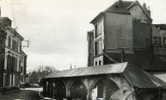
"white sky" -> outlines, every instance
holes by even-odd
[[[58,69],[68,69],[71,64],[79,67],[86,66],[87,62],[87,36],[86,38],[87,31],[93,27],[89,23],[97,14],[107,8],[113,3],[118,0],[0,0],[1,10],[2,16],[8,16],[14,20],[14,26],[17,26],[20,34],[31,41],[31,44],[29,48],[24,49],[28,55],[28,71],[33,70],[40,65],[48,65],[53,66]],[[148,6],[150,6],[154,23],[166,23],[166,0],[137,0],[141,3],[146,2]]]

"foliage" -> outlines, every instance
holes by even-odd
[[[57,71],[54,67],[49,66],[45,66],[41,65],[43,66],[39,66],[39,68],[35,71],[29,73],[28,75],[29,79],[29,83],[39,83],[41,79],[50,74],[54,72],[58,72]]]

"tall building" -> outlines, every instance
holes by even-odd
[[[154,32],[152,22],[151,13],[149,9],[146,5],[146,4],[141,5],[138,1],[125,1],[119,0],[112,5],[104,11],[98,14],[91,22],[94,26],[94,30],[93,31],[88,33],[88,37],[91,38],[95,38],[91,41],[87,42],[92,46],[89,48],[93,48],[94,53],[88,53],[91,54],[88,61],[89,66],[103,65],[108,64],[127,61],[132,64],[138,65],[140,67],[150,72],[162,71],[166,71],[166,67],[163,67],[166,61],[161,61],[164,63],[160,64],[161,60],[155,55],[156,49],[154,46],[153,42],[154,38],[154,34],[151,33]],[[162,59],[166,59],[165,58],[163,54],[161,54],[163,58]],[[89,34],[93,34],[94,35],[89,35]]]
[[[19,85],[25,81],[26,69],[26,63],[27,55],[23,52],[22,47],[22,41],[25,39],[15,30],[17,29],[12,28],[12,22],[9,18],[5,17],[0,17],[0,52],[0,88],[6,88],[15,87],[19,87]]]

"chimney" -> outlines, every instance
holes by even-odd
[[[150,17],[151,17],[151,13],[150,8],[148,5],[147,11]]]
[[[120,7],[122,5],[123,1],[121,0],[119,0],[116,6],[116,7]]]
[[[0,17],[0,24],[6,26],[4,27],[8,26],[11,26],[12,22],[8,17]]]
[[[122,2],[122,0],[119,0],[119,2]]]
[[[146,9],[147,9],[146,4],[147,3],[143,3],[143,8]]]
[[[149,6],[148,9],[146,3],[143,3],[143,8],[146,12],[148,15],[149,16],[151,17],[151,12]]]

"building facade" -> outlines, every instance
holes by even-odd
[[[152,37],[153,35],[152,39],[153,37],[152,42],[153,46],[154,54],[156,61],[155,59],[155,64],[161,63],[159,64],[164,65],[166,65],[166,56],[165,58],[166,54],[166,24],[154,24],[152,28]]]
[[[1,30],[0,34],[1,42],[0,40],[1,48],[0,46],[1,51],[0,54],[1,58],[0,56],[1,67],[0,65],[1,70],[0,81],[1,79],[0,86],[2,88],[19,87],[20,84],[24,82],[24,80],[26,73],[26,63],[27,55],[23,52],[22,47],[22,41],[25,39],[15,30],[17,29],[12,28],[12,22],[9,18],[5,17],[0,17],[0,30]]]
[[[160,29],[160,32],[156,33],[155,34],[154,28],[157,32],[157,26],[159,25],[152,25],[152,22],[151,13],[146,4],[141,5],[138,1],[125,1],[119,0],[109,7],[109,8],[102,12],[94,18],[91,22],[94,26],[94,30],[88,33],[88,37],[94,39],[90,41],[87,42],[92,46],[89,48],[93,48],[94,53],[88,53],[92,55],[89,55],[91,59],[88,60],[88,66],[94,66],[98,65],[109,64],[126,61],[132,64],[138,65],[139,66],[147,71],[151,72],[160,71],[166,71],[166,68],[163,67],[166,61],[165,61],[161,59],[165,59],[165,55],[166,51],[164,51],[163,47],[159,49],[162,53],[162,57],[158,58],[159,57],[155,54],[160,52],[156,48],[156,47],[153,42],[154,42],[155,35],[164,34],[164,31]],[[93,50],[89,51],[87,52],[93,52],[91,51]],[[89,34],[93,34],[94,35],[89,35]],[[163,46],[163,41],[162,44]]]

